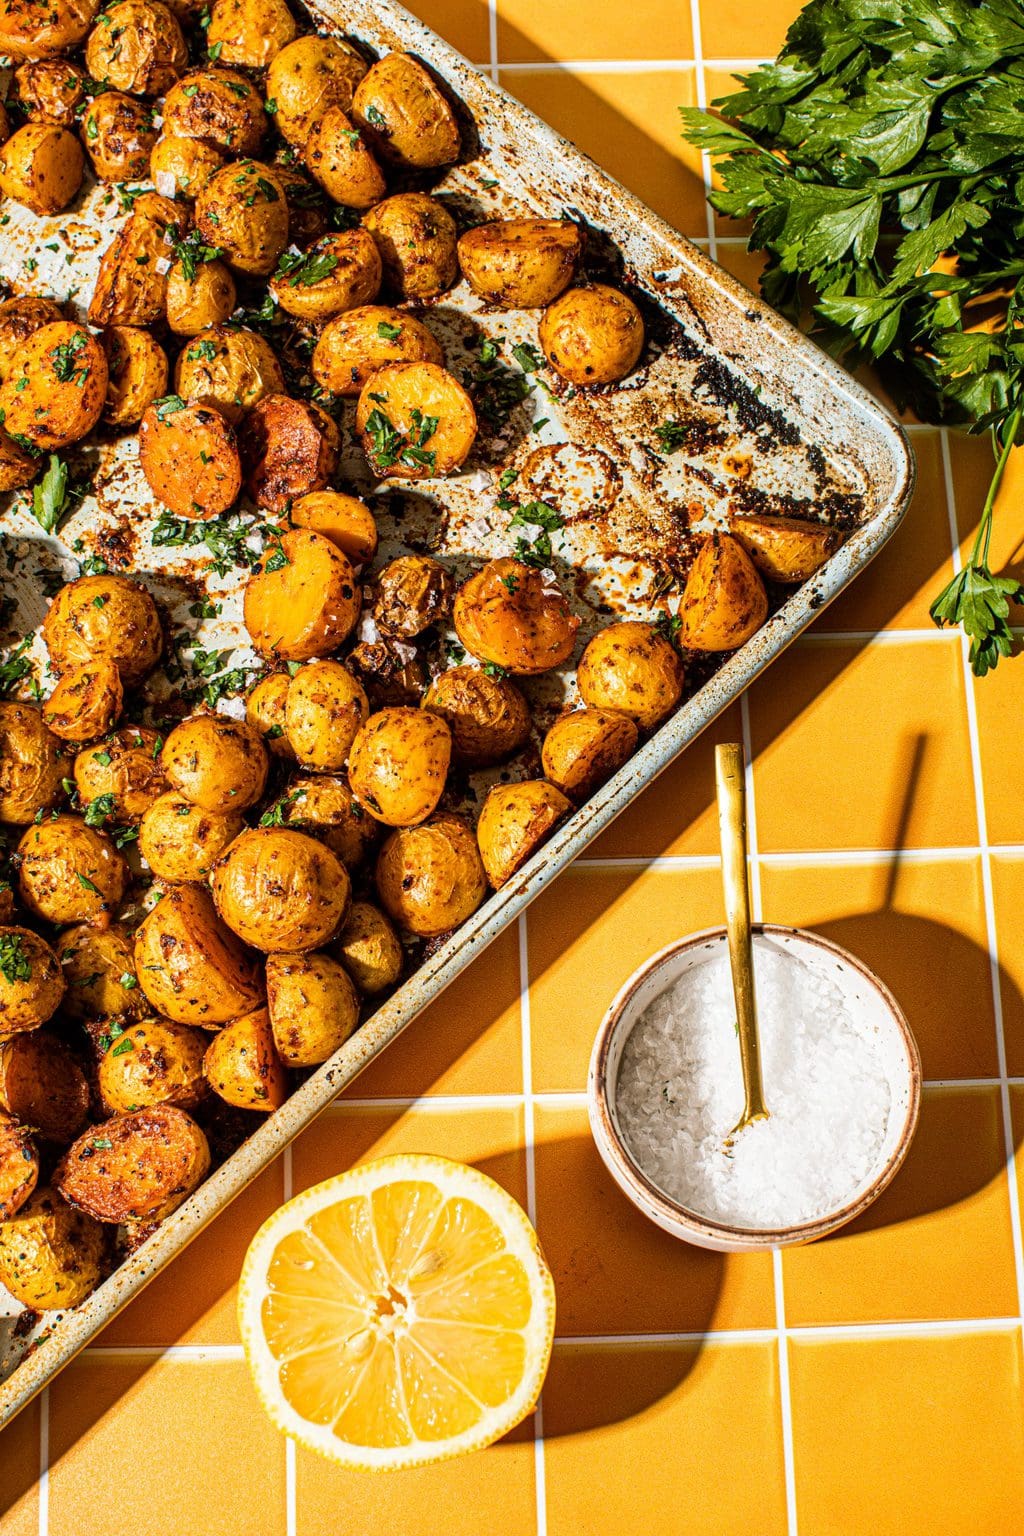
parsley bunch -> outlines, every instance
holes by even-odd
[[[778,60],[740,78],[741,90],[714,102],[723,117],[683,108],[685,136],[719,160],[722,186],[710,195],[720,213],[754,220],[750,246],[768,253],[762,288],[767,301],[796,320],[809,293],[819,342],[837,358],[874,362],[900,405],[912,405],[924,419],[992,433],[996,464],[975,542],[964,568],[932,605],[936,624],[961,624],[969,637],[973,671],[982,676],[1011,650],[1010,603],[1024,600],[1024,586],[1010,577],[994,575],[988,564],[994,502],[1012,448],[1024,434],[1024,0],[812,0],[793,24]]]

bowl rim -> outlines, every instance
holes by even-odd
[[[753,1250],[810,1242],[829,1234],[864,1212],[888,1186],[906,1158],[920,1115],[922,1072],[919,1048],[905,1016],[891,991],[872,969],[847,950],[819,933],[787,925],[753,922],[750,929],[755,936],[800,939],[827,952],[853,969],[877,992],[895,1024],[905,1050],[909,1072],[908,1104],[898,1142],[877,1177],[858,1197],[836,1211],[807,1222],[781,1227],[744,1227],[716,1221],[678,1203],[653,1183],[632,1158],[614,1123],[608,1097],[608,1069],[611,1046],[623,1014],[650,974],[675,955],[728,938],[725,927],[712,927],[695,932],[662,948],[631,974],[612,1001],[598,1029],[591,1056],[587,1094],[592,1135],[620,1186],[644,1214],[684,1237],[687,1229],[714,1244],[740,1244]]]

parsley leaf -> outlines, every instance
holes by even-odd
[[[33,488],[32,509],[35,517],[46,533],[53,533],[65,508],[68,497],[68,473],[66,464],[55,454],[50,454],[48,467],[42,478]]]

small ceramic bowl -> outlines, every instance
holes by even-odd
[[[883,1142],[870,1175],[839,1210],[806,1223],[778,1229],[741,1227],[718,1222],[682,1206],[652,1183],[632,1157],[620,1132],[616,1109],[616,1086],[623,1049],[638,1017],[649,1004],[691,970],[722,950],[727,942],[725,929],[705,930],[666,947],[635,972],[616,997],[600,1026],[591,1058],[588,1085],[588,1106],[592,1132],[602,1159],[625,1194],[643,1214],[670,1233],[699,1246],[720,1251],[752,1251],[807,1243],[833,1232],[865,1211],[892,1180],[905,1158],[917,1124],[921,1085],[919,1050],[902,1012],[887,988],[866,966],[840,947],[809,931],[772,925],[754,925],[754,943],[790,953],[826,976],[842,993],[851,1015],[879,1044],[889,1080],[891,1104]]]

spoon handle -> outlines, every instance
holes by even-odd
[[[716,746],[716,781],[725,911],[745,1095],[745,1110],[740,1126],[769,1115],[764,1101],[755,999],[747,859],[745,784],[743,753],[740,744],[730,743]]]

